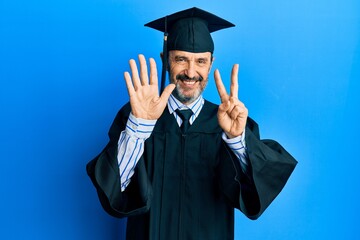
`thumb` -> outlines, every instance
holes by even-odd
[[[164,101],[167,101],[170,96],[170,95],[175,88],[175,84],[169,84],[163,91],[161,94],[160,98]]]

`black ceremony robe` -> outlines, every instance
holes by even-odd
[[[150,239],[178,240],[187,239],[225,240],[234,238],[234,208],[240,209],[250,219],[257,219],[283,188],[297,162],[283,147],[273,140],[260,140],[258,126],[252,119],[248,119],[246,129],[246,145],[250,163],[246,174],[242,171],[239,161],[221,138],[222,130],[219,126],[216,117],[218,106],[205,100],[203,109],[184,137],[175,119],[166,108],[158,121],[149,139],[145,143],[144,153],[136,166],[135,173],[125,191],[121,193],[117,154],[117,144],[120,133],[125,127],[131,109],[129,104],[125,105],[119,112],[112,125],[109,132],[110,141],[103,151],[87,165],[87,172],[97,190],[100,201],[104,209],[111,215],[117,217],[128,217],[127,228],[127,239],[135,240]]]

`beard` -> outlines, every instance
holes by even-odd
[[[201,95],[205,88],[207,84],[207,81],[204,81],[204,78],[200,76],[198,77],[190,78],[187,76],[183,74],[178,74],[175,79],[176,79],[175,85],[177,85],[172,93],[176,99],[177,99],[184,104],[189,104],[193,102]],[[180,81],[195,81],[195,85],[199,81],[199,85],[194,91],[191,95],[185,95],[184,92],[185,91],[182,86],[179,85]]]

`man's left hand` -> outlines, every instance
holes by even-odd
[[[243,133],[245,128],[248,115],[248,111],[244,104],[238,99],[238,73],[239,65],[235,64],[232,69],[231,77],[230,96],[227,92],[221,79],[220,75],[219,70],[215,70],[214,74],[216,86],[221,100],[218,111],[217,115],[219,124],[229,139],[239,136]]]

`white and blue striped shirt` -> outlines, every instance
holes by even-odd
[[[144,151],[144,143],[146,139],[150,137],[157,120],[148,120],[135,118],[131,113],[127,122],[126,129],[122,131],[118,142],[118,153],[117,157],[120,175],[121,185],[121,189],[123,192],[128,185],[133,174],[137,163]],[[170,114],[173,114],[179,126],[182,124],[182,120],[175,111],[178,109],[186,109],[188,108],[192,110],[193,114],[190,118],[189,123],[192,124],[198,116],[203,106],[205,101],[202,96],[201,96],[189,105],[184,105],[171,94],[167,103]],[[241,164],[240,164],[244,172],[246,172],[246,168],[248,164],[247,160],[245,140],[245,131],[241,136],[230,139],[229,140],[224,132],[222,135],[222,139],[227,143],[229,147],[239,159]]]

